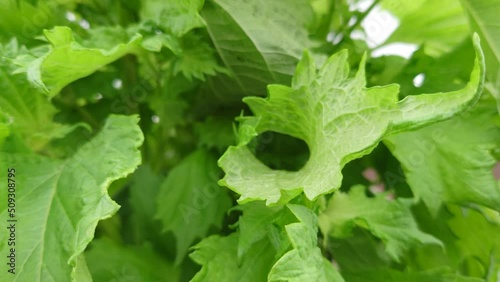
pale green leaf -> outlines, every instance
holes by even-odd
[[[170,0],[166,1],[158,0],[142,0],[140,14],[142,20],[151,20],[163,28],[168,32],[178,37],[181,37],[189,31],[195,28],[204,26],[204,22],[202,18],[199,14],[199,12],[203,5],[204,0]]]
[[[432,213],[436,214],[443,202],[450,202],[460,204],[479,204],[500,210],[500,191],[491,171],[496,162],[491,152],[497,145],[500,137],[500,131],[494,121],[498,116],[498,112],[491,99],[486,99],[470,110],[450,120],[414,131],[400,134],[389,137],[385,141],[391,151],[402,164],[408,182],[415,196],[420,199],[428,206]]]
[[[500,214],[489,212],[485,209],[474,210],[472,209],[463,209],[456,207],[449,207],[454,217],[448,221],[448,225],[453,233],[456,237],[454,244],[457,248],[460,254],[460,265],[465,266],[467,270],[477,269],[482,277],[486,277],[486,281],[497,281],[500,270],[500,239]]]
[[[51,1],[40,1],[36,3],[28,3],[32,1],[20,0],[4,0],[0,6],[0,43],[9,42],[13,37],[23,44],[33,44],[34,40],[33,39],[41,34],[44,28],[48,28],[55,25],[56,23],[64,18],[64,8]]]
[[[406,5],[401,0],[391,6],[391,11],[396,11],[396,14],[405,14],[400,20],[400,24],[394,33],[388,39],[385,44],[397,42],[401,42],[419,44],[424,44],[425,50],[427,54],[435,56],[440,55],[449,51],[462,42],[467,35],[468,31],[467,18],[458,0],[442,0],[440,1],[429,0],[425,1],[415,1],[422,4],[410,13],[400,13],[399,10],[404,10]]]
[[[420,231],[411,213],[408,201],[398,199],[390,201],[382,195],[372,198],[366,197],[364,187],[360,186],[352,187],[348,194],[340,193],[335,193],[330,200],[326,209],[319,217],[320,227],[323,234],[338,237],[344,237],[349,235],[354,227],[360,227],[368,230],[385,243],[387,253],[395,259],[400,259],[404,253],[411,248],[420,244],[441,244],[440,241],[433,237]]]
[[[397,80],[401,87],[401,94],[404,96],[421,94],[422,93],[431,93],[437,91],[450,91],[457,90],[464,87],[467,83],[470,76],[470,72],[473,67],[474,59],[475,55],[473,43],[468,37],[465,41],[452,51],[442,56],[435,58],[426,55],[422,49],[417,50],[407,62],[403,66],[397,70],[397,75],[387,79]],[[391,61],[386,61],[384,66],[388,69],[392,69],[394,65]],[[414,80],[418,75],[424,80],[419,84],[415,85]],[[446,81],[450,83],[442,83]]]
[[[464,110],[479,99],[484,81],[484,60],[479,44],[479,39],[474,37],[477,55],[469,83],[464,89],[448,93],[424,94],[417,96],[409,96],[398,102],[398,84],[381,87],[366,88],[364,60],[355,76],[350,78],[346,51],[342,51],[332,56],[318,72],[307,51],[297,67],[292,86],[272,85],[268,86],[269,98],[248,97],[244,99],[255,116],[240,118],[238,146],[231,146],[221,158],[219,164],[227,175],[219,182],[241,195],[239,202],[242,203],[253,200],[265,200],[268,205],[281,202],[286,202],[303,191],[309,199],[315,199],[320,195],[332,192],[340,187],[342,176],[341,171],[345,164],[368,153],[374,149],[380,140],[389,134],[416,128],[448,118]],[[309,146],[310,158],[301,170],[295,171],[273,170],[262,163],[252,153],[246,145],[256,136],[264,131],[273,131],[301,139]]]
[[[416,248],[407,256],[405,263],[409,268],[421,271],[433,270],[437,267],[447,267],[458,273],[470,276],[472,273],[461,264],[462,255],[460,253],[455,244],[457,237],[450,229],[447,223],[452,218],[452,214],[445,208],[441,209],[437,215],[431,214],[428,208],[422,203],[417,203],[412,208],[412,213],[420,228],[425,232],[434,236],[443,242],[444,246],[432,245],[427,245]],[[475,234],[474,231],[470,233]]]
[[[217,0],[207,2],[202,10],[202,14],[207,24],[207,29],[218,52],[225,66],[232,73],[231,80],[220,78],[214,79],[214,93],[223,92],[231,96],[256,95],[263,96],[266,85],[270,83],[289,83],[295,66],[299,60],[303,49],[313,47],[305,27],[313,20],[313,12],[307,0],[291,0],[268,1],[255,0],[245,1]]]
[[[445,244],[444,248],[430,245],[414,250],[405,262],[409,269],[422,270],[430,270],[440,266],[445,266],[462,275],[473,277],[480,277],[488,281],[497,281],[497,274],[500,269],[500,242],[498,238],[500,234],[500,213],[493,210],[477,206],[470,208],[466,208],[451,204],[446,205],[435,215],[431,214],[422,202],[412,210],[421,228],[437,237]]]
[[[263,240],[255,244],[240,261],[237,256],[238,236],[236,232],[227,237],[213,236],[206,238],[194,247],[194,251],[190,256],[195,262],[202,265],[202,268],[191,281],[195,282],[200,281],[235,282],[246,282],[265,281],[274,260],[275,252],[268,240]]]
[[[473,43],[476,53],[476,57],[469,81],[462,89],[450,92],[443,93],[412,95],[406,96],[399,104],[400,111],[396,123],[394,132],[398,131],[400,127],[404,128],[408,126],[415,128],[416,127],[408,124],[421,122],[424,123],[430,117],[438,121],[447,119],[458,113],[459,113],[474,105],[480,98],[484,87],[485,77],[485,60],[478,35],[474,34],[473,39]],[[444,101],[448,100],[448,103]]]
[[[238,257],[241,258],[247,251],[251,249],[252,245],[257,242],[268,236],[274,222],[278,221],[283,215],[283,207],[267,207],[264,202],[251,202],[236,208],[244,213],[239,219],[238,224],[239,231],[238,248]]]
[[[379,3],[381,3],[381,7],[387,10],[399,18],[403,18],[413,13],[419,9],[427,0],[404,1],[396,0],[383,0]]]
[[[11,124],[11,130],[20,135],[26,144],[35,151],[41,150],[50,141],[55,138],[60,138],[64,136],[75,128],[75,126],[68,126],[53,121],[55,115],[58,111],[45,95],[30,86],[25,76],[21,74],[13,74],[15,68],[7,58],[11,59],[27,52],[24,48],[19,46],[16,40],[12,40],[8,45],[0,45],[0,54],[5,57],[0,59],[0,87],[2,90],[0,94],[0,107]]]
[[[120,207],[107,195],[107,188],[113,181],[124,177],[134,171],[141,161],[139,149],[143,139],[141,131],[137,125],[138,117],[117,116],[111,115],[101,131],[91,140],[81,147],[67,160],[51,159],[33,154],[19,153],[13,151],[3,152],[0,161],[1,170],[16,169],[17,207],[15,216],[17,231],[16,243],[17,260],[15,281],[74,281],[74,277],[80,270],[75,270],[79,256],[93,238],[95,229],[98,222],[113,215]],[[1,205],[0,210],[0,218],[9,218],[7,205]],[[0,232],[1,242],[7,242],[8,232]],[[0,248],[2,254],[6,254],[9,247],[4,243]],[[3,183],[7,183],[7,174],[3,173],[0,178]],[[6,202],[6,190],[2,190],[1,197],[3,202]]]
[[[287,281],[291,282],[312,281],[325,282],[344,281],[338,272],[332,267],[334,266],[322,256],[321,251],[317,245],[317,216],[304,206],[288,204],[288,207],[297,218],[299,222],[286,225],[285,229],[292,246],[292,249],[283,255],[273,266],[268,276],[268,281]]]
[[[73,277],[74,281],[93,281],[92,276],[88,268],[85,258],[84,254],[83,253],[79,255],[78,255],[76,259],[76,266],[74,271],[74,275]]]
[[[162,282],[175,282],[179,281],[180,271],[174,267],[172,262],[169,262],[154,252],[152,246],[148,245],[135,246],[123,245],[106,238],[102,238],[92,242],[90,246],[90,250],[85,252],[88,267],[95,282],[104,281],[127,281]]]
[[[85,36],[86,37],[81,38],[76,34],[72,31],[71,33],[72,35],[82,47],[96,49],[111,50],[122,44],[131,40],[138,33],[133,30],[129,30],[124,28],[120,26],[98,26],[87,30]],[[47,38],[46,31],[43,35]],[[49,39],[49,43],[50,42],[54,41]],[[55,38],[51,36],[49,37]]]
[[[483,49],[486,57],[487,75],[488,79],[495,84],[498,91],[500,91],[500,26],[498,16],[500,13],[500,1],[496,0],[460,0],[469,17],[469,21],[472,29],[480,35],[483,41]]]
[[[43,56],[34,60],[28,65],[26,70],[29,81],[39,89],[47,94],[51,97],[55,96],[63,87],[76,80],[92,74],[100,68],[112,62],[129,53],[135,52],[140,45],[141,35],[134,35],[128,42],[115,45],[113,48],[108,49],[88,48],[81,45],[75,41],[71,29],[67,27],[56,27],[51,30],[45,30],[44,34],[46,38],[51,45],[50,51]],[[101,42],[104,39],[100,38]]]
[[[156,52],[160,52],[164,46],[165,47],[172,51],[175,54],[180,54],[181,50],[179,39],[169,34],[164,33],[160,34],[156,34],[149,36],[145,36],[141,44],[143,48],[149,51]]]
[[[176,237],[176,242],[177,252],[176,263],[179,263],[185,256],[189,247],[193,244],[196,239],[205,237],[212,225],[220,229],[224,215],[231,205],[231,201],[225,190],[216,184],[219,177],[219,170],[217,166],[215,157],[210,153],[204,149],[199,149],[188,156],[170,171],[168,176],[162,184],[157,199],[158,208],[156,217],[162,221],[164,231],[172,231]]]

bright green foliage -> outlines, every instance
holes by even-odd
[[[86,254],[88,267],[93,275],[94,281],[125,281],[129,280],[138,281],[162,281],[169,282],[178,281],[180,275],[179,271],[174,268],[173,264],[166,262],[162,257],[155,253],[150,245],[136,246],[125,246],[107,239],[100,239],[92,242],[91,248]]]
[[[480,95],[484,78],[484,58],[476,40],[477,58],[470,82],[463,90],[445,93],[410,96],[398,102],[398,85],[393,85],[365,89],[364,59],[354,78],[349,78],[349,68],[347,62],[347,52],[340,52],[330,58],[318,72],[307,52],[298,66],[292,82],[292,87],[277,85],[268,86],[269,99],[252,97],[244,99],[254,113],[256,117],[243,117],[239,130],[239,144],[229,148],[219,161],[226,174],[221,184],[242,195],[239,201],[266,200],[267,204],[283,202],[303,191],[308,198],[312,200],[323,194],[329,193],[339,187],[342,179],[341,170],[346,163],[369,153],[385,135],[421,126],[447,118],[476,102]],[[246,146],[254,136],[265,131],[274,131],[302,139],[307,143],[310,151],[310,157],[306,165],[297,172],[273,170],[261,163]]]
[[[498,213],[490,212],[485,209],[477,211],[461,209],[454,207],[451,211],[454,217],[449,220],[448,224],[451,230],[457,237],[455,243],[461,255],[461,264],[468,268],[470,272],[476,274],[478,273],[487,278],[487,281],[495,281],[498,277],[498,273],[500,270],[500,242],[497,237],[500,231],[500,217]],[[480,231],[474,234],[466,231],[471,229]]]
[[[432,216],[432,219],[427,218],[420,213],[418,216],[423,228],[431,232],[447,243],[444,248],[425,248],[419,249],[415,252],[410,260],[409,265],[414,268],[421,269],[433,269],[437,265],[447,266],[448,269],[453,269],[465,276],[474,277],[480,277],[485,279],[477,281],[496,281],[498,272],[499,263],[498,240],[497,240],[500,224],[498,213],[488,209],[483,208],[479,209],[471,209],[448,204],[443,208],[437,216]],[[425,218],[427,222],[421,221]],[[444,221],[446,225],[441,225]]]
[[[53,117],[57,113],[57,109],[48,101],[47,97],[41,94],[28,84],[26,77],[20,74],[11,74],[15,69],[8,61],[26,53],[27,51],[18,45],[17,40],[13,40],[7,44],[0,47],[0,51],[4,58],[0,58],[0,86],[3,90],[4,94],[0,96],[0,107],[4,112],[6,116],[14,120],[13,125],[13,130],[23,138],[27,145],[35,150],[41,150],[51,139],[63,137],[72,130],[72,127],[63,125],[53,121]]]
[[[349,273],[345,275],[348,281],[357,282],[373,281],[396,282],[402,281],[415,282],[419,282],[423,281],[430,282],[479,282],[484,280],[466,277],[450,273],[447,269],[438,269],[430,271],[417,273],[407,273],[389,269],[375,269],[353,274]]]
[[[386,198],[387,195],[379,195],[374,198],[366,198],[364,186],[352,187],[350,194],[339,193],[335,194],[330,200],[326,209],[319,217],[319,224],[323,234],[327,234],[335,237],[344,237],[349,236],[354,227],[360,227],[368,230],[385,243],[387,253],[395,259],[400,259],[412,246],[420,244],[441,244],[441,242],[435,238],[418,230],[418,227],[411,214],[408,201],[402,200],[391,200]]]
[[[267,276],[267,281],[303,281],[307,280],[320,281],[344,281],[329,261],[321,256],[321,251],[317,245],[317,216],[309,209],[301,205],[289,205],[284,209],[270,209],[264,205],[256,206],[252,203],[243,207],[244,214],[239,223],[240,231],[224,238],[213,236],[203,241],[196,246],[195,251],[191,256],[197,262],[203,265],[201,272],[195,277],[194,281],[264,281]],[[229,272],[221,276],[218,270],[226,264]],[[272,230],[272,222],[284,226],[283,230]],[[244,248],[241,250],[242,242],[250,239],[250,234],[255,234],[257,239],[243,244]],[[261,220],[253,210],[260,209]],[[242,276],[250,268],[253,273]],[[285,244],[279,245],[280,241]]]
[[[313,13],[306,0],[292,0],[266,1],[254,0],[237,2],[229,0],[217,0],[206,3],[202,14],[207,24],[207,29],[220,56],[225,65],[231,72],[233,81],[228,81],[224,78],[213,81],[217,92],[239,92],[232,94],[262,95],[267,83],[289,83],[295,67],[304,49],[312,47],[313,43],[308,39],[306,26],[312,22]]]
[[[15,233],[3,226],[0,234],[1,282],[92,281],[234,282],[335,281],[497,282],[500,275],[500,153],[499,0],[372,0],[93,0],[73,1],[3,0],[0,13],[0,221],[16,218]],[[413,54],[403,54],[404,49],[390,50],[392,43],[411,43],[417,49]],[[369,41],[395,28],[394,32],[376,47]]]
[[[173,75],[181,74],[190,80],[194,78],[204,80],[206,75],[214,76],[218,72],[226,72],[223,68],[219,66],[215,58],[213,51],[209,45],[198,37],[192,36],[186,36],[180,44],[181,51],[178,58],[173,63]]]
[[[214,147],[222,151],[235,142],[232,120],[223,117],[213,118],[215,117],[210,117],[202,123],[197,124],[195,129],[199,137],[199,144],[210,148]]]
[[[415,196],[422,199],[433,213],[437,212],[443,202],[451,202],[461,204],[478,203],[500,211],[500,190],[491,172],[495,160],[491,153],[500,139],[500,131],[493,121],[499,117],[496,108],[490,100],[479,103],[474,109],[447,121],[414,131],[397,135],[386,139],[386,143],[404,167],[409,182]]]
[[[62,7],[54,6],[52,1],[28,1],[4,0],[0,8],[0,31],[1,29],[0,39],[3,42],[8,41],[13,37],[14,37],[24,44],[34,45],[33,39],[42,33],[44,29],[54,25],[63,18]],[[36,16],[36,22],[34,19]]]
[[[192,282],[201,281],[219,281],[224,282],[239,281],[243,282],[260,281],[265,281],[270,267],[273,261],[275,253],[271,250],[272,246],[268,241],[261,242],[251,249],[242,260],[237,260],[237,246],[238,238],[237,234],[233,234],[227,237],[213,236],[207,238],[195,246],[194,251],[191,255],[192,259],[203,266],[199,273],[193,278]]]
[[[127,219],[128,224],[126,233],[130,235],[131,240],[135,243],[140,244],[147,242],[157,244],[161,247],[165,246],[164,241],[172,239],[162,232],[161,221],[154,221],[150,219],[155,217],[158,209],[157,204],[152,204],[151,199],[155,199],[158,195],[164,177],[155,173],[148,165],[141,165],[133,175],[133,178],[131,182],[129,202],[131,211],[131,215],[129,219]]]
[[[168,32],[178,37],[185,35],[191,29],[204,26],[203,20],[199,14],[199,11],[203,5],[203,0],[173,0],[168,1],[154,0],[143,0],[140,15],[143,20],[151,20],[163,28]]]
[[[2,145],[4,140],[10,133],[10,128],[8,119],[5,115],[5,114],[0,111],[0,146]]]
[[[321,251],[317,245],[317,216],[305,207],[298,205],[288,205],[288,207],[297,218],[299,222],[286,225],[285,227],[287,235],[292,245],[292,249],[286,253],[275,263],[268,276],[268,281],[291,281],[295,282],[304,281],[310,281],[327,282],[325,281],[339,282],[344,281],[340,275],[336,272],[331,263],[321,256]]]
[[[92,48],[86,48],[75,41],[71,29],[64,27],[57,27],[51,30],[47,30],[43,33],[47,40],[51,45],[50,51],[43,56],[31,62],[26,68],[29,80],[40,90],[47,93],[51,98],[55,95],[65,86],[73,81],[91,74],[103,66],[112,62],[128,53],[134,52],[137,47],[141,37],[138,35],[132,37],[129,42],[118,44],[109,50]]]
[[[279,232],[273,228],[273,223],[289,219],[289,215],[284,212],[284,209],[277,207],[267,207],[264,202],[253,202],[236,207],[244,214],[239,218],[238,227],[240,231],[238,242],[238,258],[242,257],[247,251],[251,249],[252,245],[264,238],[266,238],[272,231]]]
[[[224,214],[230,207],[231,202],[229,198],[217,184],[219,170],[216,164],[216,159],[207,151],[201,149],[191,154],[172,170],[161,186],[159,192],[157,199],[158,210],[157,214],[157,218],[162,220],[164,231],[172,230],[176,237],[177,242],[176,246],[177,250],[176,262],[180,262],[195,239],[205,237],[209,229],[212,225],[220,228]]]
[[[426,7],[422,5],[428,0],[426,0],[404,1],[404,2],[396,0],[385,0],[381,2],[381,7],[388,11],[392,14],[400,19],[403,19],[421,8],[425,9]]]
[[[60,160],[19,152],[2,152],[1,167],[16,168],[18,189],[17,198],[18,211],[16,216],[22,220],[18,220],[18,229],[24,231],[17,234],[17,239],[22,243],[18,248],[18,269],[17,280],[22,281],[71,281],[75,276],[75,268],[79,267],[77,259],[92,239],[98,221],[112,216],[120,207],[107,195],[107,188],[112,182],[133,172],[140,162],[140,155],[137,149],[141,144],[143,138],[135,117],[110,116],[100,133],[80,148],[67,160]],[[0,211],[0,217],[7,218],[7,208],[5,204]],[[0,239],[6,243],[8,233],[2,231]],[[8,247],[5,243],[0,250],[3,254]],[[0,178],[4,183],[8,183],[4,173]],[[6,203],[5,193],[1,196]]]
[[[496,1],[478,0],[479,1],[462,0],[461,2],[468,12],[469,20],[473,30],[479,33],[485,41],[484,47],[483,47],[485,55],[488,74],[488,79],[492,82],[496,84],[497,90],[500,88],[500,82],[498,82],[500,78],[500,27],[498,24],[498,20],[497,16],[500,11],[500,2]]]
[[[397,42],[403,42],[419,44],[424,44],[425,49],[429,55],[439,55],[451,50],[463,40],[467,35],[467,20],[460,2],[455,0],[447,0],[437,1],[428,0],[424,1],[411,1],[416,3],[421,2],[418,8],[415,7],[411,13],[406,14],[401,19],[400,27],[395,31],[385,43],[386,44]],[[400,1],[391,1],[395,3],[385,4],[391,8],[389,10],[395,14],[407,12],[406,5]]]

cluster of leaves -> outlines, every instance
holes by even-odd
[[[17,261],[15,275],[2,270],[1,281],[411,281],[497,281],[500,276],[500,188],[494,172],[500,155],[499,104],[500,98],[500,1],[496,0],[384,0],[368,1],[326,0],[100,0],[5,0],[0,10],[0,168],[16,170]],[[375,47],[370,38],[386,28],[387,21],[372,16],[390,12],[400,23],[389,38]],[[417,50],[408,58],[395,55],[371,56],[386,46],[395,42],[413,44]],[[0,217],[4,222],[9,216],[6,189],[0,189]],[[9,251],[7,232],[0,232],[0,252],[4,259]],[[7,173],[1,174],[1,183],[7,183]]]

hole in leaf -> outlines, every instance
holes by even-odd
[[[249,148],[253,151],[255,156],[262,162],[270,168],[275,170],[298,171],[305,165],[309,158],[310,154],[307,144],[302,140],[288,135],[270,131],[267,131],[260,134],[249,144]]]

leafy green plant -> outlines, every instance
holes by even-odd
[[[388,281],[498,281],[500,277],[500,189],[499,185],[500,33],[498,0],[395,1],[293,0],[260,1],[256,0],[138,0],[134,1],[6,0],[0,6],[0,161],[1,170],[0,217],[5,225],[0,235],[1,281]],[[405,55],[386,55],[392,43],[405,43],[415,50]],[[392,27],[392,34],[381,34]]]

